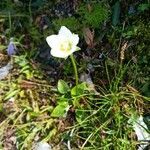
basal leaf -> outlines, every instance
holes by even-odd
[[[78,96],[83,95],[86,89],[87,89],[86,84],[85,82],[82,83],[72,88],[71,93],[72,96],[75,97],[73,96]]]
[[[63,94],[67,93],[70,89],[67,83],[63,80],[59,80],[58,83],[58,87],[57,85],[58,91],[62,94]]]
[[[69,108],[69,106],[68,102],[65,102],[58,104],[54,109],[51,115],[53,117],[65,117],[66,114]]]
[[[112,19],[112,23],[115,27],[119,22],[120,14],[120,2],[118,1],[114,4],[113,9]]]

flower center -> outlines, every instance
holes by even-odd
[[[70,41],[63,41],[60,45],[60,50],[66,52],[71,50],[72,44]]]

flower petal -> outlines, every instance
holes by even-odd
[[[46,39],[47,42],[50,47],[53,48],[57,47],[59,42],[58,39],[58,35],[50,35],[52,36],[48,36]]]
[[[72,54],[74,52],[77,51],[77,46],[72,46],[71,51]]]
[[[59,35],[66,37],[69,37],[67,38],[72,37],[72,34],[70,30],[64,26],[63,25],[59,31]]]
[[[72,52],[71,51],[67,52],[64,53],[64,52],[58,49],[51,49],[51,55],[55,57],[63,58],[67,58]]]
[[[7,53],[9,56],[16,54],[16,48],[13,42],[10,42],[8,46]]]
[[[77,45],[79,42],[79,36],[77,34],[73,34],[71,39],[73,44],[73,45]]]

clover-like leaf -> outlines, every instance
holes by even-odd
[[[60,79],[58,82],[58,83],[57,87],[59,92],[62,94],[63,94],[67,93],[70,89],[68,85],[65,81]]]
[[[77,96],[83,95],[85,91],[87,88],[86,84],[84,81],[83,83],[76,85],[78,86],[73,87],[71,91],[71,95],[72,97]]]
[[[68,111],[70,106],[69,106],[68,102],[64,102],[60,103],[56,106],[51,114],[52,117],[65,117],[67,113],[67,111]]]

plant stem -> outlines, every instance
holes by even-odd
[[[78,74],[76,65],[75,60],[73,54],[70,55],[70,56],[74,69],[75,76],[76,82],[76,87],[78,84]]]
[[[11,14],[10,11],[8,15],[9,17],[9,31],[10,29],[9,34],[9,39],[10,39],[12,35],[11,36],[12,30],[12,25]]]

